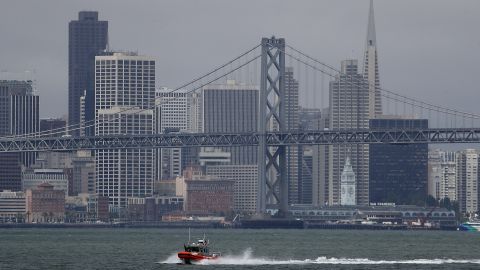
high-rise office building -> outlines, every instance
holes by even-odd
[[[313,146],[312,169],[312,204],[318,206],[322,206],[330,203],[330,193],[331,189],[329,187],[330,181],[330,177],[333,173],[332,172],[332,163],[330,159],[330,151],[331,147],[327,145],[319,145]],[[321,116],[315,123],[315,130],[328,130],[330,126],[330,109],[326,108],[322,110]]]
[[[459,209],[461,213],[476,213],[479,209],[479,171],[478,173],[479,165],[479,152],[474,149],[467,149],[463,151],[457,152],[457,197],[459,205]]]
[[[456,152],[450,151],[443,151],[439,149],[435,149],[429,152],[428,159],[428,194],[439,200],[441,199],[448,198],[452,201],[457,201],[457,156]]]
[[[76,155],[72,159],[72,171],[73,183],[72,192],[75,196],[81,193],[96,194],[95,171],[95,158],[91,155],[91,151],[77,151]]]
[[[315,175],[314,170],[318,166],[314,165],[315,160],[319,160],[314,156],[319,154],[316,150],[317,146],[301,146],[298,151],[299,169],[299,203],[304,204],[314,204],[314,198],[314,179]],[[313,130],[317,130],[319,129],[318,125],[321,118],[321,110],[312,108],[299,108],[299,129],[304,131]]]
[[[403,205],[423,205],[426,199],[428,187],[427,183],[428,173],[428,144],[372,144],[369,149],[370,161],[370,181],[369,185],[370,195],[370,202],[375,203],[393,203]],[[381,118],[374,119],[370,119],[370,130],[377,130],[428,129],[428,119],[410,119],[405,117],[393,116],[381,116]]]
[[[380,83],[378,63],[378,57],[376,35],[375,27],[374,16],[373,0],[370,0],[370,7],[368,19],[367,35],[365,52],[364,61],[364,70],[363,74],[365,79],[368,81],[369,97],[369,118],[375,118],[382,114],[382,101],[380,89]]]
[[[361,74],[358,74],[358,64],[357,60],[344,60],[341,64],[341,74],[337,75],[334,81],[330,81],[330,113],[329,128],[334,130],[365,129],[369,129],[369,105],[368,84]],[[354,145],[333,145],[329,146],[329,160],[331,168],[331,175],[329,175],[329,205],[340,205],[340,186],[341,174],[348,155],[351,159],[351,164],[356,177],[356,186],[357,204],[364,205],[369,203],[369,145],[358,144]]]
[[[197,125],[202,126],[201,131],[207,133],[219,133],[223,132],[227,133],[242,132],[256,132],[259,110],[259,91],[257,86],[240,84],[228,79],[227,84],[211,85],[206,86],[201,90],[200,100],[197,105],[201,107],[201,116],[196,120],[202,123]],[[231,161],[233,165],[257,164],[257,150],[255,146],[246,146],[244,147],[225,148],[225,151],[231,152]]]
[[[0,80],[0,135],[14,135],[29,134],[38,132],[40,128],[39,119],[39,98],[33,91],[32,81]],[[36,153],[0,153],[0,190],[6,189],[14,191],[21,191],[21,166],[30,166],[35,160]]]
[[[188,132],[192,131],[192,120],[195,117],[190,117],[193,113],[191,112],[194,107],[190,103],[193,96],[185,90],[179,90],[175,91],[164,87],[163,88],[157,89],[155,95],[155,104],[157,105],[155,109],[156,121],[155,127],[156,133]],[[156,149],[156,180],[165,179],[173,179],[177,176],[181,175],[183,166],[182,161],[182,155],[183,149],[179,148],[166,148],[162,149]]]
[[[303,204],[312,204],[312,200],[313,196],[312,194],[313,184],[313,147],[309,147],[305,146],[306,147],[300,147],[299,156],[299,161],[300,165],[299,170],[299,199],[298,203]]]
[[[69,125],[80,125],[80,100],[82,95],[86,92],[85,101],[85,121],[89,123],[93,122],[95,114],[95,88],[94,84],[95,78],[95,56],[107,48],[108,40],[108,21],[98,21],[98,12],[94,11],[80,11],[78,20],[69,22],[69,78],[68,109],[68,121]],[[87,130],[87,135],[92,135],[94,131],[93,128]],[[79,134],[79,129],[72,129],[72,134]]]
[[[285,67],[285,74],[285,130],[297,130],[299,127],[299,83],[294,77],[293,67]],[[296,146],[286,146],[288,191],[288,200],[289,204],[295,204],[300,203],[299,172],[299,152],[302,147]]]
[[[116,134],[153,134],[155,130],[154,122],[155,88],[155,62],[152,58],[131,53],[114,53],[110,56],[95,56],[95,63],[95,135],[100,136]],[[95,150],[95,172],[97,193],[101,196],[109,197],[110,204],[116,207],[125,207],[128,197],[142,197],[152,195],[153,188],[155,156],[153,149],[123,149],[109,150]]]

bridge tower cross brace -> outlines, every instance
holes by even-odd
[[[288,186],[286,170],[286,146],[267,147],[266,136],[267,131],[286,131],[285,122],[285,49],[285,38],[275,38],[274,36],[270,38],[262,38],[261,48],[262,50],[261,60],[260,103],[260,114],[258,124],[258,132],[261,134],[258,149],[258,180],[257,213],[266,213],[267,205],[272,206],[278,209],[280,213],[285,213],[288,209]]]

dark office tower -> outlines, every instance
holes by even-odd
[[[44,134],[48,134],[51,136],[60,136],[65,135],[66,120],[65,120],[61,118],[46,118],[44,119],[40,119],[40,131]]]
[[[103,51],[107,48],[108,38],[108,21],[98,21],[98,12],[92,11],[80,11],[78,20],[69,22],[69,102],[68,121],[69,125],[79,125],[80,121],[80,104],[82,96],[86,90],[85,105],[85,120],[87,124],[93,122],[95,113],[94,103],[95,99],[94,90],[94,81],[95,77],[94,70],[95,56]],[[87,128],[86,135],[93,135],[93,128]],[[75,135],[80,134],[78,129],[72,128],[71,133]]]
[[[357,60],[343,60],[341,66],[342,73],[337,76],[334,81],[330,81],[330,129],[338,130],[361,129],[367,129],[369,126],[369,105],[368,84],[362,75],[358,74],[358,64]],[[347,156],[350,157],[352,167],[356,177],[356,203],[362,205],[368,204],[369,200],[369,164],[368,145],[358,144],[353,145],[333,145],[329,146],[329,166],[331,166],[328,186],[329,188],[329,205],[336,205],[340,204],[340,187],[341,175],[345,165]]]
[[[285,130],[295,130],[299,128],[299,83],[294,77],[293,67],[286,67],[285,72]],[[299,146],[290,146],[286,148],[287,160],[288,198],[288,204],[295,204],[299,203]]]
[[[423,205],[427,195],[428,163],[428,144],[372,144],[370,147],[370,183],[369,187],[370,191],[370,202],[375,203],[380,202],[400,204],[419,204]],[[383,116],[381,119],[370,119],[370,130],[387,129],[391,130],[400,129],[424,129],[428,128],[428,119],[410,119],[404,118]]]
[[[232,80],[228,80],[226,84],[216,85],[208,85],[203,88],[201,97],[202,101],[197,104],[201,109],[199,110],[203,117],[198,117],[198,122],[197,126],[202,127],[201,130],[206,133],[230,133],[253,132],[257,132],[257,126],[259,106],[259,91],[257,86],[239,84]],[[255,146],[243,146],[241,147],[225,148],[225,151],[231,152],[231,165],[238,165],[257,164],[257,150]]]
[[[34,133],[39,131],[39,97],[34,94],[31,81],[0,80],[0,136],[28,134]],[[21,190],[21,165],[28,166],[34,162],[36,153],[0,153],[0,189]]]
[[[316,146],[300,146],[298,153],[299,166],[298,177],[298,185],[299,203],[306,204],[313,204],[313,158],[314,150]],[[318,123],[321,118],[321,109],[301,108],[299,110],[299,129],[304,131],[313,130],[318,130]]]

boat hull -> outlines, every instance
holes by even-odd
[[[480,224],[476,223],[473,224],[468,222],[460,225],[458,229],[461,231],[476,231],[476,232],[480,231]]]
[[[186,264],[190,264],[202,261],[203,260],[211,260],[218,259],[218,256],[212,256],[194,252],[190,252],[185,251],[181,252],[178,252],[178,258],[184,262]]]

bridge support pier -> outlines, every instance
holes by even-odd
[[[288,209],[288,180],[286,176],[286,148],[284,145],[278,146],[268,146],[266,142],[266,136],[267,132],[276,131],[285,132],[285,73],[285,39],[272,37],[273,38],[262,38],[262,44],[260,94],[260,114],[258,124],[258,132],[261,134],[258,149],[258,178],[257,213],[262,214],[266,212],[267,206],[277,208],[280,214],[284,214]]]

